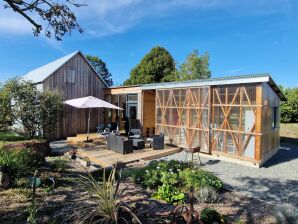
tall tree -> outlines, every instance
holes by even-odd
[[[81,34],[83,31],[79,24],[78,24],[76,16],[70,8],[72,6],[77,8],[82,6],[86,6],[86,4],[75,3],[75,0],[60,0],[55,1],[49,0],[4,0],[4,9],[11,9],[15,12],[23,16],[27,20],[34,26],[33,33],[36,36],[38,36],[45,26],[45,36],[50,38],[53,34],[58,41],[62,40],[62,37],[67,33],[71,33],[72,30],[78,30]],[[44,20],[44,26],[42,24]],[[37,18],[39,18],[39,22]]]
[[[172,77],[175,70],[175,63],[173,58],[169,52],[165,48],[157,46],[150,50],[150,52],[145,55],[141,61],[136,67],[131,70],[129,79],[124,82],[124,85],[133,85],[140,84],[157,83],[167,81],[172,81]]]
[[[100,74],[106,83],[109,87],[113,86],[112,74],[109,71],[107,67],[105,62],[100,59],[100,58],[96,56],[86,55],[86,57],[87,59],[94,68],[98,74]]]
[[[281,122],[283,123],[298,122],[298,89],[297,87],[293,88],[285,88],[282,86],[280,86],[280,88],[287,99],[288,100],[281,103]]]
[[[179,80],[184,80],[203,79],[210,78],[211,76],[211,72],[209,69],[209,55],[210,54],[206,53],[202,55],[199,55],[199,51],[195,50],[190,54],[188,55],[185,61],[180,67],[179,72],[178,71]]]

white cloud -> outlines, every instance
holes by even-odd
[[[277,12],[288,13],[291,11],[291,4],[289,0],[264,0],[260,1],[242,0],[161,0],[91,0],[85,0],[88,6],[78,8],[72,7],[76,14],[79,22],[85,31],[84,37],[98,37],[122,33],[132,28],[137,25],[150,20],[157,20],[168,16],[175,15],[175,12],[187,9],[196,10],[205,10],[220,9],[231,10],[231,14],[252,13],[267,13],[265,14]],[[0,22],[1,36],[9,34],[17,35],[32,34],[32,26],[26,19],[9,9],[0,8]],[[84,2],[84,0],[76,0],[79,2]]]
[[[10,9],[6,9],[0,8],[0,28],[1,32],[0,34],[1,36],[12,35],[10,34],[17,35],[25,35],[31,33],[32,35],[32,30],[33,26],[25,19],[20,15],[14,12]]]

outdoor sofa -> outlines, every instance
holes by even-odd
[[[124,155],[125,154],[133,153],[133,140],[126,140],[121,136],[111,133],[107,136],[107,143],[108,149],[109,149]]]

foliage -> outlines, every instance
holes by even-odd
[[[277,223],[284,224],[297,224],[298,222],[298,209],[291,205],[282,205],[284,206],[280,206],[276,207],[275,212],[275,216],[277,220]]]
[[[216,209],[210,208],[206,207],[208,208],[203,209],[203,211],[201,213],[200,217],[201,221],[205,224],[209,224],[218,223],[218,224],[222,223],[222,221],[220,213],[215,210]]]
[[[10,150],[2,148],[0,150],[0,165],[1,167],[5,167],[8,171],[9,174],[12,179],[22,176],[28,172],[30,167],[29,168],[30,161],[29,163],[30,158],[30,154],[29,149],[21,149],[21,148]]]
[[[222,181],[218,178],[209,172],[200,169],[196,169],[192,170],[189,168],[193,165],[190,163],[181,162],[176,160],[165,161],[164,159],[159,161],[151,161],[146,167],[139,169],[132,173],[132,177],[135,183],[147,188],[155,189],[156,191],[152,196],[153,198],[160,199],[164,200],[171,203],[180,203],[184,201],[185,195],[183,191],[184,189],[187,193],[192,185],[198,193],[199,200],[214,202],[218,199],[217,191],[222,189],[223,185]],[[209,189],[200,189],[203,188],[208,188]]]
[[[30,206],[28,207],[28,211],[29,215],[27,219],[28,223],[31,224],[37,224],[37,207],[35,199],[36,195],[36,191],[37,171],[35,171],[33,179],[32,190],[32,197]]]
[[[8,80],[2,88],[0,92],[3,92],[9,96],[9,104],[7,107],[10,113],[10,119],[15,123],[23,125],[25,129],[26,133],[28,133],[29,137],[33,137],[39,129],[40,125],[40,114],[38,106],[39,100],[39,94],[35,86],[29,81],[23,79],[17,78],[13,78],[15,79]]]
[[[103,224],[117,223],[121,219],[126,219],[123,217],[121,217],[120,211],[124,211],[129,214],[139,223],[141,223],[136,216],[125,202],[120,201],[121,194],[123,193],[123,189],[121,192],[119,189],[121,177],[121,173],[118,179],[116,179],[116,168],[113,169],[108,178],[106,178],[106,174],[105,169],[103,173],[102,182],[97,181],[90,174],[86,177],[81,175],[80,185],[89,192],[90,197],[95,203],[95,205],[83,206],[79,208],[84,210],[85,212],[82,218],[82,223],[88,222],[89,223],[105,223]]]
[[[57,128],[58,130],[58,126],[59,118],[61,117],[63,101],[61,92],[57,91],[51,91],[47,90],[40,93],[40,100],[39,105],[41,117],[41,126],[44,138],[49,140],[50,141],[54,139],[55,139]]]
[[[44,136],[50,140],[52,139],[55,132],[57,128],[57,123],[59,115],[61,111],[62,105],[62,98],[60,93],[56,91],[49,91],[39,92],[36,86],[32,82],[19,78],[14,78],[9,80],[1,87],[0,92],[1,92],[0,97],[4,95],[6,99],[8,96],[9,100],[4,100],[0,99],[0,101],[4,102],[3,104],[7,103],[7,105],[0,105],[7,109],[5,112],[11,121],[11,123],[15,123],[21,126],[26,135],[31,138],[35,136],[37,132],[43,129],[44,131]]]
[[[209,55],[210,54],[206,53],[202,55],[199,55],[199,51],[195,50],[190,54],[188,55],[184,63],[182,63],[178,72],[179,78],[179,80],[184,80],[203,79],[210,78],[211,76],[211,72],[209,69]]]
[[[158,190],[151,196],[156,199],[161,199],[172,204],[183,203],[185,197],[184,193],[182,193],[180,189],[170,184],[163,184],[163,185],[158,187]]]
[[[283,123],[298,122],[298,88],[285,88],[281,86],[280,88],[287,99],[287,101],[281,103],[281,122]]]
[[[12,125],[12,121],[11,112],[10,101],[9,94],[6,90],[5,92],[3,86],[0,82],[0,132],[3,132],[8,130],[8,127]]]
[[[187,169],[180,172],[180,176],[183,181],[184,182],[186,187],[189,189],[192,187],[193,187],[196,189],[200,189],[200,188],[209,186],[214,188],[217,190],[221,190],[223,187],[223,182],[217,177],[211,173],[210,172],[199,169],[191,170],[192,169]]]
[[[63,172],[68,168],[68,165],[69,161],[65,159],[61,158],[57,158],[59,159],[56,159],[50,162],[50,165],[51,167],[54,171]]]
[[[78,7],[85,6],[85,4],[76,3],[75,1],[66,0],[61,3],[59,1],[41,0],[32,1],[28,0],[18,1],[12,0],[4,0],[5,4],[4,7],[5,9],[10,8],[15,12],[21,15],[33,25],[33,32],[35,36],[38,36],[45,26],[45,36],[49,38],[54,35],[56,39],[60,41],[65,34],[69,33],[73,30],[77,30],[82,34],[83,30],[79,25],[76,17],[74,13],[70,8],[71,7],[80,8]],[[37,21],[38,17],[41,21]]]
[[[108,86],[109,87],[113,86],[112,74],[109,71],[107,67],[105,62],[100,59],[100,58],[96,56],[86,55],[87,60],[88,60],[98,74],[102,75],[101,76],[104,80]]]
[[[162,178],[164,179],[166,176],[168,172],[170,174],[167,176],[173,175],[174,177],[175,178],[170,178],[173,184],[177,183],[177,176],[174,176],[174,174],[178,174],[178,172],[182,170],[187,168],[190,164],[182,162],[175,160],[166,161],[164,160],[160,160],[158,161],[152,161],[144,168],[139,170],[133,174],[133,179],[135,183],[140,184],[145,187],[147,187],[153,189],[157,189],[159,185],[160,187],[162,184]]]
[[[208,186],[204,186],[206,187],[201,187],[197,190],[194,193],[196,200],[200,203],[213,203],[217,202],[219,198],[219,194],[217,190],[212,187]]]
[[[8,131],[6,132],[0,132],[0,141],[8,142],[15,141],[19,141],[26,140],[26,137],[18,134],[14,132]]]
[[[174,81],[170,78],[175,71],[175,63],[173,58],[169,52],[165,48],[157,46],[150,50],[150,52],[145,55],[141,61],[136,67],[131,70],[129,79],[124,82],[124,85],[149,84],[147,83],[158,83],[166,81]]]

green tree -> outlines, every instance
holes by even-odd
[[[58,128],[58,123],[60,120],[62,109],[63,101],[61,92],[60,92],[56,90],[52,91],[47,90],[40,93],[40,104],[39,104],[41,116],[41,125],[43,138],[44,138],[50,141],[54,139],[55,139],[57,130]]]
[[[86,57],[87,59],[94,68],[98,74],[100,74],[105,81],[106,83],[109,87],[113,86],[112,74],[109,71],[107,67],[105,62],[100,59],[100,58],[96,56],[86,55]]]
[[[81,4],[76,2],[72,0],[61,1],[41,0],[4,0],[4,9],[10,9],[24,17],[24,18],[33,25],[33,35],[38,36],[45,26],[45,36],[49,38],[53,35],[56,39],[60,41],[65,34],[69,33],[73,30],[77,30],[82,34],[83,30],[79,25],[76,17],[74,13],[71,8],[78,8],[82,6],[86,6],[86,4]]]
[[[157,46],[150,50],[150,52],[145,55],[141,61],[136,67],[131,70],[129,79],[124,82],[124,85],[149,84],[147,83],[158,83],[168,81],[175,81],[173,80],[175,69],[175,63],[173,58],[169,52],[165,48]]]
[[[42,131],[46,139],[49,140],[53,139],[55,131],[57,130],[59,116],[62,109],[62,97],[60,93],[55,91],[46,91],[42,92],[38,91],[36,85],[29,81],[19,78],[13,78],[0,87],[0,93],[1,113],[5,114],[6,124],[0,119],[0,126],[16,124],[20,126],[21,131],[24,131],[25,135],[31,138],[35,137],[37,133]]]
[[[192,53],[187,56],[185,62],[181,65],[179,70],[178,73],[178,79],[181,80],[205,79],[211,77],[211,72],[209,69],[209,55],[210,54],[206,53],[202,55],[199,55],[199,52],[195,49]]]
[[[281,122],[283,123],[298,122],[298,88],[285,88],[281,86],[280,88],[287,99],[287,101],[281,103]]]
[[[39,93],[35,86],[30,82],[20,78],[13,78],[5,83],[1,91],[3,91],[9,98],[8,103],[5,107],[10,109],[5,113],[10,113],[10,117],[12,118],[13,123],[19,124],[19,125],[23,126],[24,130],[28,135],[30,137],[34,137],[36,133],[40,127],[40,110],[38,106],[39,102]]]
[[[8,127],[12,125],[11,109],[10,102],[9,93],[6,91],[5,91],[2,83],[0,83],[0,131],[7,131]]]

